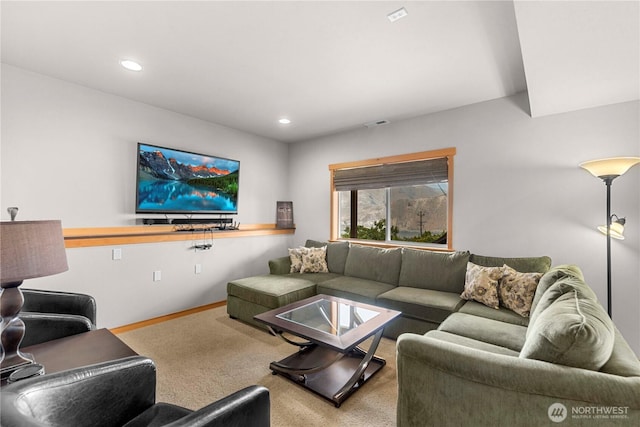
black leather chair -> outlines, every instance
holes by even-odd
[[[25,324],[25,335],[22,342],[21,347],[32,345],[96,329],[96,303],[93,296],[77,293],[29,289],[22,289],[24,303],[19,317]]]
[[[140,355],[118,360],[23,380],[3,387],[0,392],[0,426],[5,427],[57,426],[64,427],[99,427],[179,426],[202,427],[206,426],[245,427],[270,427],[270,400],[268,388],[260,386],[251,386],[227,396],[196,411],[192,411],[175,405],[155,402],[156,380],[156,368],[152,360]]]

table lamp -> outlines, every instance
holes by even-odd
[[[59,220],[47,220],[45,221],[6,221],[0,222],[0,286],[3,290],[0,294],[0,310],[1,320],[0,377],[7,377],[14,371],[35,362],[32,355],[20,352],[19,347],[25,332],[25,323],[18,317],[24,302],[24,298],[19,288],[23,280],[57,274],[68,270],[64,241],[61,224]]]

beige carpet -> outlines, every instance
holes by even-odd
[[[387,365],[359,390],[351,396],[338,408],[328,401],[280,376],[272,375],[268,367],[270,362],[281,359],[296,351],[295,347],[264,331],[228,317],[226,307],[222,306],[214,309],[119,334],[119,338],[140,354],[150,357],[155,361],[158,371],[157,400],[180,405],[192,409],[197,409],[240,389],[253,384],[263,385],[270,390],[271,402],[271,424],[276,427],[303,426],[307,427],[360,426],[395,426],[397,387],[395,363],[395,341],[383,338],[376,354],[387,360]],[[363,348],[368,348],[369,341],[365,341]]]

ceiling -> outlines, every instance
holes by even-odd
[[[532,117],[640,99],[640,1],[584,1],[528,2],[497,1],[137,1],[115,2],[1,1],[2,62],[11,65],[279,141],[296,142],[359,127],[378,120],[396,121],[528,91]],[[137,60],[144,68],[138,73],[124,70],[118,63],[124,58]],[[393,23],[386,16],[401,7],[405,7],[409,15]],[[292,120],[288,126],[277,123],[283,116]]]

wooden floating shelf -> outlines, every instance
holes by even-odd
[[[208,231],[203,225],[196,225],[194,230],[180,231],[181,226],[164,225],[129,226],[123,227],[85,228],[68,228],[63,230],[66,248],[120,245],[130,244],[151,243],[197,240],[202,240],[205,232],[207,239],[216,239],[285,234],[294,234],[295,229],[279,229],[273,224],[247,224],[242,226],[240,230],[218,230]]]

